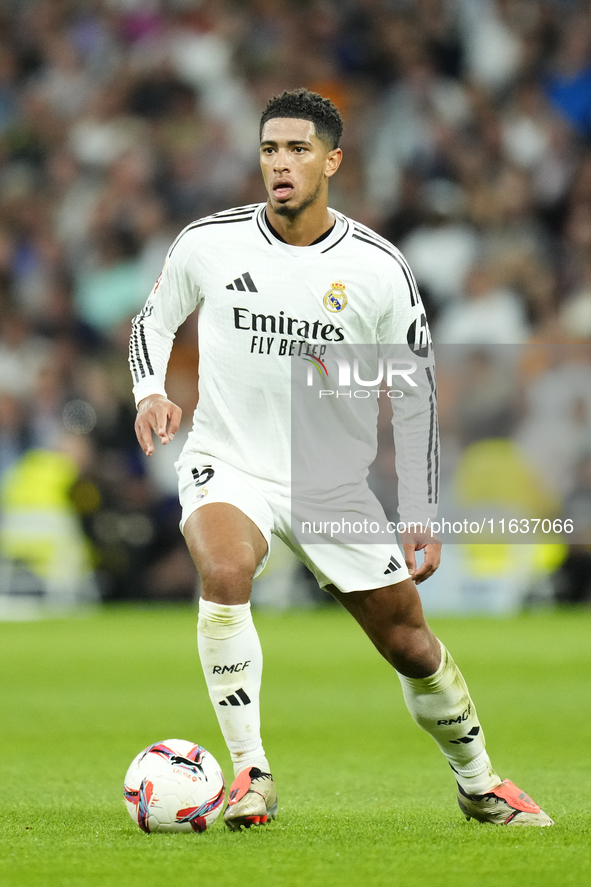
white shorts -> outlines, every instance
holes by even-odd
[[[261,573],[267,562],[273,534],[279,537],[311,571],[322,588],[331,584],[343,592],[361,591],[388,586],[409,578],[403,555],[394,538],[386,543],[369,543],[357,544],[328,542],[304,544],[294,542],[291,531],[291,492],[289,486],[254,477],[212,456],[198,453],[184,455],[175,465],[179,478],[179,496],[182,509],[181,530],[189,516],[197,509],[213,502],[224,502],[235,506],[250,518],[260,530],[267,542],[267,552],[259,564],[255,576]],[[377,501],[367,487],[366,493],[367,513],[375,517]],[[350,519],[359,520],[359,510]]]

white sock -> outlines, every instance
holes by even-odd
[[[485,748],[485,738],[464,678],[444,645],[440,642],[442,657],[440,665],[434,675],[419,679],[409,678],[399,674],[405,701],[411,715],[418,725],[432,736],[450,764],[461,787],[469,794],[484,794],[502,781],[493,768]]]
[[[269,765],[262,745],[260,733],[260,711],[259,700],[262,672],[262,652],[258,636],[251,615],[250,603],[242,605],[221,605],[200,598],[197,635],[199,654],[209,694],[233,763],[235,775],[248,767],[255,766],[265,772],[269,772]]]

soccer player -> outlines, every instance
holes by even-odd
[[[236,771],[223,819],[231,830],[266,822],[277,814],[277,794],[261,739],[259,705],[263,655],[250,611],[251,580],[265,567],[272,533],[284,539],[330,593],[353,615],[375,646],[399,674],[406,705],[417,724],[431,734],[451,766],[459,788],[458,801],[465,818],[498,824],[544,826],[553,822],[523,791],[497,775],[486,752],[483,733],[466,683],[448,651],[426,625],[416,587],[438,568],[441,545],[419,533],[405,540],[404,557],[393,543],[306,544],[294,541],[290,533],[290,366],[297,355],[322,358],[321,345],[339,342],[374,346],[420,341],[427,328],[414,277],[399,250],[372,231],[328,207],[328,184],[341,163],[342,120],[334,104],[302,88],[271,99],[261,116],[260,159],[267,203],[229,209],[187,225],[171,246],[162,273],[142,312],[134,319],[130,347],[130,362],[138,411],[135,433],[147,457],[154,452],[153,434],[166,445],[179,429],[180,409],[166,397],[165,373],[176,329],[190,313],[199,308],[199,399],[192,429],[177,465],[184,537],[202,580],[197,643],[209,694]],[[422,404],[407,398],[412,407],[394,415],[401,511],[414,509],[424,519],[434,516],[438,457],[433,392]],[[365,481],[370,455],[359,465],[358,507],[373,513],[376,506]],[[361,454],[371,452],[371,431],[361,426],[353,431]],[[424,549],[424,561],[417,567],[415,551]]]

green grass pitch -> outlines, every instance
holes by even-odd
[[[279,790],[279,819],[267,827],[236,834],[225,830],[221,818],[203,835],[145,835],[130,820],[121,797],[126,768],[138,750],[155,741],[173,737],[197,740],[216,755],[230,781],[230,764],[207,697],[195,647],[195,612],[187,608],[111,609],[83,618],[0,625],[0,792],[0,883],[6,887],[19,885],[81,887],[202,885],[216,887],[263,885],[430,887],[508,885],[547,887],[591,884],[590,711],[591,611],[534,613],[507,620],[439,619],[431,621],[467,676],[497,769],[529,792],[557,821],[548,829],[498,828],[465,822],[456,805],[453,777],[432,740],[415,726],[405,711],[397,678],[346,613],[334,609],[256,615],[266,657],[262,705],[265,744]]]

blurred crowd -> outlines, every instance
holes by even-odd
[[[330,204],[380,232],[404,251],[418,279],[437,344],[581,343],[591,340],[591,2],[582,0],[3,0],[0,10],[0,478],[4,519],[0,546],[10,564],[22,563],[33,576],[52,573],[45,530],[31,549],[35,518],[49,510],[69,521],[70,548],[79,546],[80,571],[91,577],[92,593],[105,599],[186,598],[194,594],[194,572],[180,537],[172,454],[145,461],[136,443],[126,354],[130,319],[141,307],[159,273],[169,244],[185,224],[212,211],[265,199],[258,169],[258,119],[269,96],[302,85],[332,98],[345,116],[344,162],[333,184]],[[194,318],[180,330],[171,362],[169,392],[190,420],[197,392],[197,358]],[[14,514],[27,515],[19,531]]]

